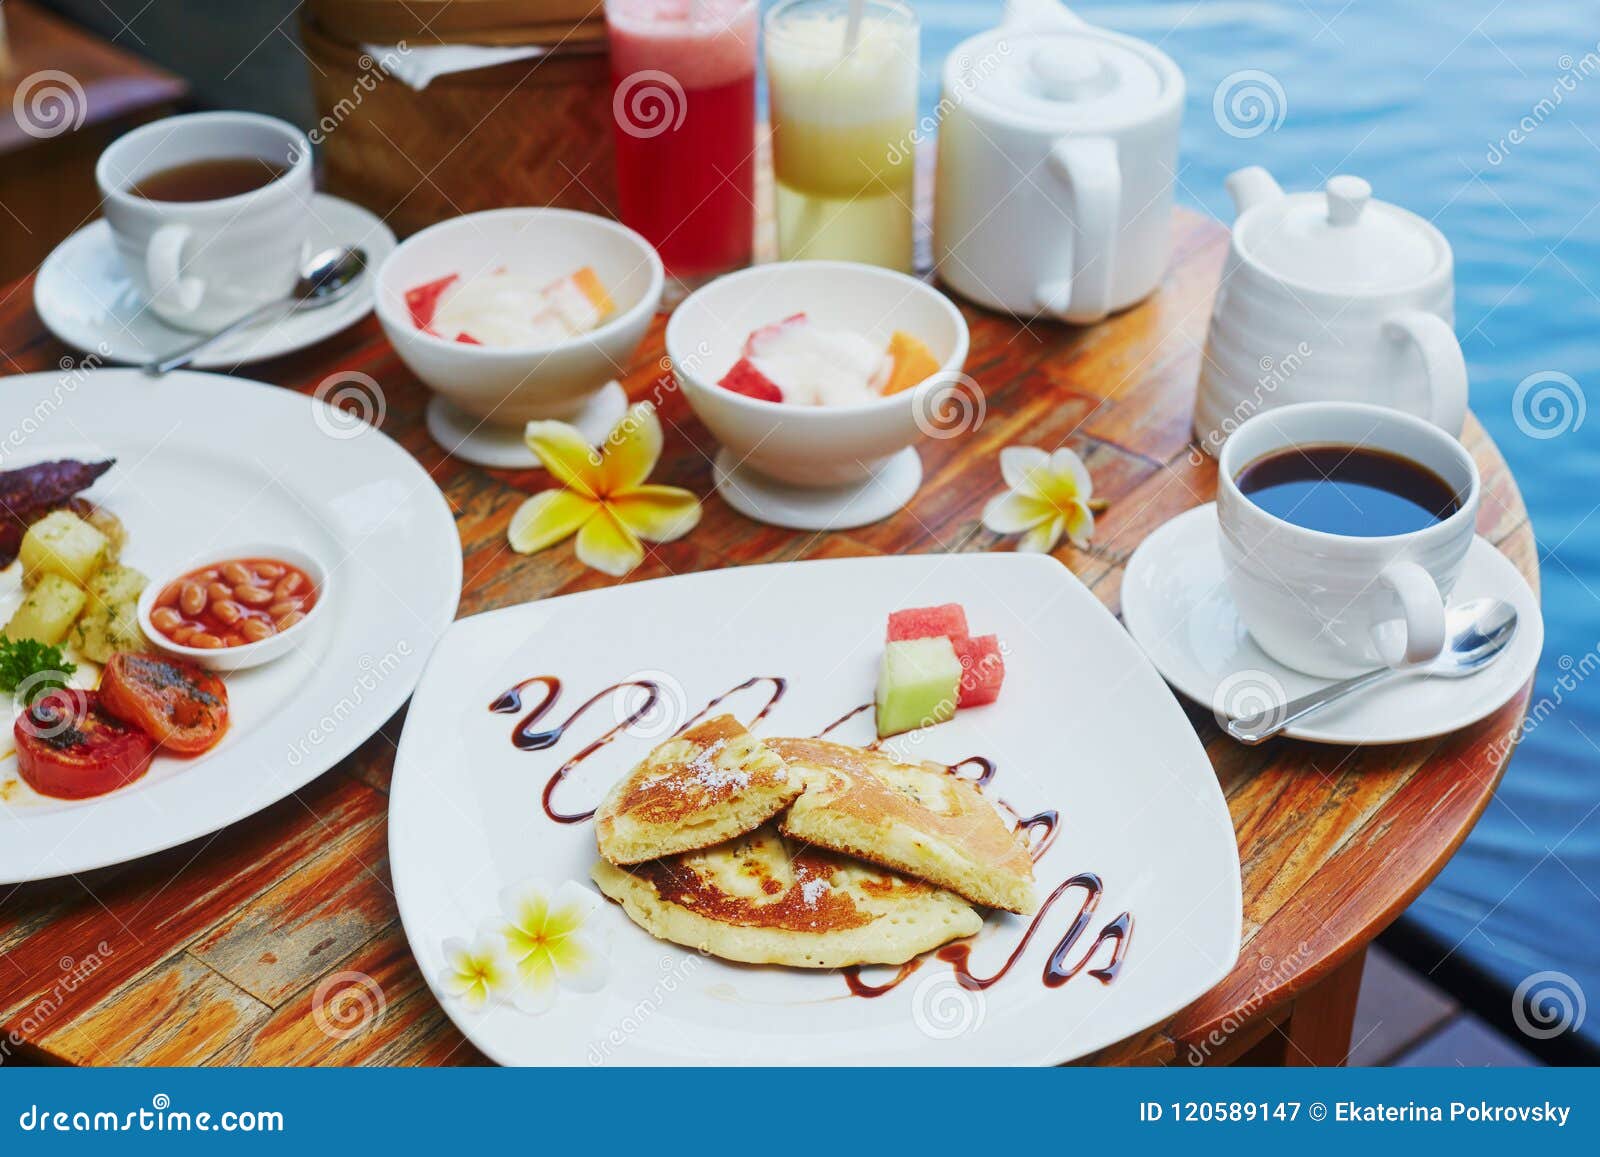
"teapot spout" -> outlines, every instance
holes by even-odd
[[[1250,166],[1235,171],[1225,179],[1225,187],[1234,204],[1236,216],[1257,205],[1272,201],[1285,196],[1282,189],[1268,171],[1259,166]]]
[[[1066,28],[1081,27],[1086,23],[1058,0],[1005,0],[1001,28]]]

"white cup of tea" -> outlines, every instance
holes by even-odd
[[[1265,411],[1240,425],[1219,454],[1218,511],[1221,549],[1227,583],[1238,613],[1257,644],[1279,663],[1314,676],[1339,678],[1385,666],[1402,667],[1428,662],[1439,655],[1445,640],[1445,605],[1474,538],[1481,482],[1472,457],[1456,439],[1424,419],[1384,407],[1358,403],[1312,402]]]
[[[182,329],[204,331],[229,323],[252,308],[290,293],[307,254],[310,209],[313,191],[311,146],[299,129],[275,118],[243,112],[210,112],[171,117],[137,128],[117,139],[100,156],[95,170],[104,212],[127,272],[150,309],[165,321]]]

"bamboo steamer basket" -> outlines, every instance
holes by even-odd
[[[548,14],[578,8],[571,0],[514,4],[501,0],[458,0],[454,3],[387,0],[318,0],[304,13],[302,32],[319,119],[311,134],[319,148],[326,190],[371,209],[402,236],[461,213],[511,206],[558,206],[615,216],[616,198],[610,84],[603,20],[564,23]],[[455,43],[540,45],[548,50],[545,56],[437,78],[419,92],[387,74],[362,44],[437,44],[443,35]],[[489,27],[490,16],[516,15],[514,26]],[[325,13],[335,13],[340,35],[333,35],[321,22]],[[372,16],[372,31],[364,30],[356,18]],[[422,29],[431,14],[443,27]]]

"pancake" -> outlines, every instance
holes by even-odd
[[[932,883],[978,904],[1028,914],[1038,910],[1031,855],[1024,841],[973,784],[935,763],[904,763],[887,754],[816,739],[771,739],[768,744],[808,786],[781,821],[782,831],[793,839],[857,857]]]
[[[594,816],[600,854],[615,864],[629,864],[713,846],[758,827],[787,806],[801,792],[804,781],[788,772],[781,759],[730,715],[726,714],[704,721],[659,745],[609,792]]]
[[[786,842],[773,824],[717,847],[625,868],[599,860],[591,875],[604,894],[620,903],[629,917],[651,935],[732,961],[810,968],[836,968],[859,964],[899,964],[951,940],[975,934],[983,924],[975,909],[948,892],[821,849],[804,849]]]

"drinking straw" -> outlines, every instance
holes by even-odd
[[[864,12],[865,0],[849,0],[849,9],[842,55],[847,56],[851,55],[855,49],[858,42],[862,20]]]

